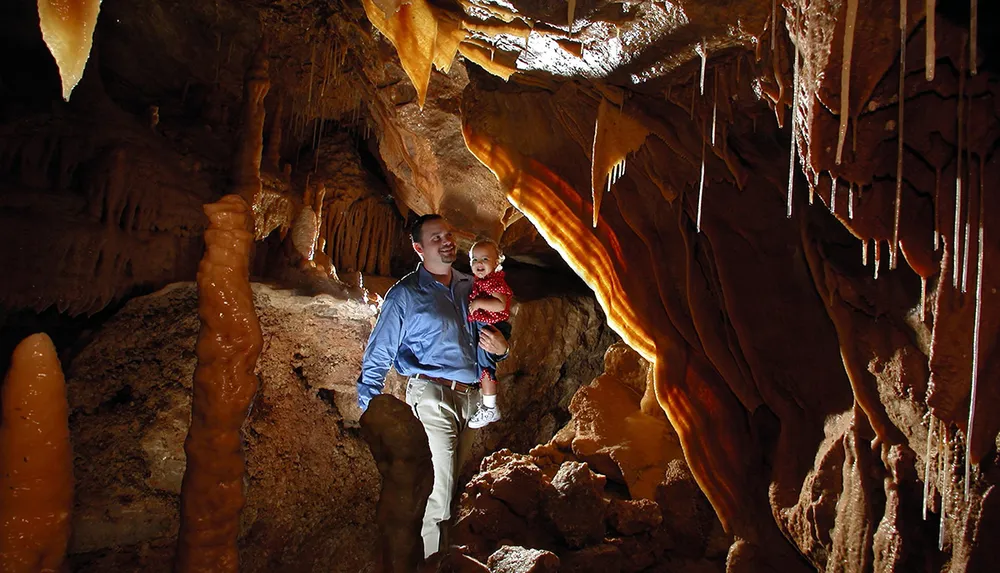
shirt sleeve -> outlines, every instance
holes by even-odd
[[[371,333],[362,361],[361,373],[357,382],[358,402],[363,412],[366,410],[371,399],[380,394],[384,386],[385,378],[395,359],[402,339],[405,299],[405,290],[393,287],[386,295],[376,324]]]

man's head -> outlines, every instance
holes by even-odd
[[[420,217],[414,222],[411,231],[411,237],[414,249],[421,258],[428,270],[432,272],[445,272],[456,259],[457,249],[453,237],[451,225],[442,217],[436,214],[428,214]]]

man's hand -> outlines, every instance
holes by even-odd
[[[508,343],[501,332],[494,327],[489,325],[484,325],[481,330],[480,335],[480,347],[492,354],[499,356],[506,354],[509,348]]]

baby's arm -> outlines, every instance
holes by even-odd
[[[507,303],[508,299],[507,295],[500,293],[484,293],[480,297],[473,300],[470,304],[470,313],[479,310],[483,310],[491,312],[502,312],[507,309]]]

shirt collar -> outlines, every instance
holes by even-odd
[[[419,262],[417,272],[418,285],[422,288],[427,288],[439,283],[429,271],[425,268],[423,264]],[[471,280],[471,276],[451,268],[452,278],[452,287],[457,282],[466,281]]]

